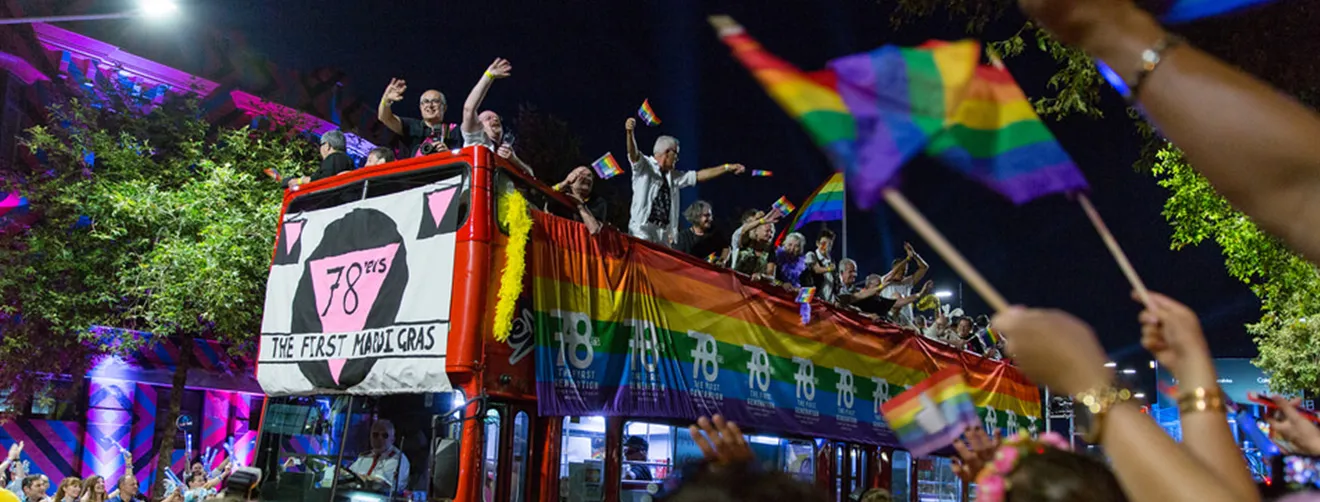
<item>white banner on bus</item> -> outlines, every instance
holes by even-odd
[[[264,391],[270,396],[339,393],[377,395],[395,393],[442,392],[452,389],[445,370],[456,231],[467,215],[467,178],[461,175],[418,188],[321,210],[285,215],[267,286],[257,377]]]

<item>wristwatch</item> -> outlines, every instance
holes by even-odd
[[[1073,398],[1074,416],[1074,422],[1077,429],[1082,435],[1084,440],[1091,444],[1099,444],[1103,437],[1105,419],[1108,412],[1114,405],[1131,400],[1134,396],[1130,389],[1112,384],[1105,384],[1078,394]]]

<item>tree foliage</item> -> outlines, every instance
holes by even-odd
[[[1172,228],[1171,247],[1177,249],[1210,241],[1221,247],[1229,275],[1249,284],[1262,303],[1262,319],[1246,327],[1259,348],[1258,366],[1272,374],[1272,387],[1283,392],[1320,389],[1320,325],[1320,278],[1314,265],[1262,230],[1215,191],[1205,178],[1196,173],[1176,148],[1162,139],[1133,109],[1128,112],[1147,140],[1134,166],[1139,171],[1150,172],[1169,193],[1163,213]],[[1314,26],[1320,22],[1320,5],[1313,2],[1281,2],[1243,14],[1204,21],[1175,29],[1204,50],[1242,68],[1313,107],[1320,103],[1320,64],[1312,55],[1320,51],[1320,37],[1314,37]],[[1100,117],[1103,82],[1090,58],[1079,51],[1061,46],[1027,21],[1022,26],[1013,36],[989,44],[990,50],[1005,57],[1021,55],[1030,46],[1048,54],[1058,65],[1047,86],[1056,94],[1032,99],[1041,116],[1058,119],[1074,114]],[[899,0],[894,17],[896,23],[942,11],[951,16],[966,19],[969,33],[979,33],[994,22],[1019,22],[1007,14],[1017,7],[1012,0],[981,2],[970,0]]]
[[[210,127],[192,99],[174,96],[154,105],[128,89],[106,84],[93,89],[80,89],[51,104],[44,122],[29,129],[21,142],[41,163],[25,173],[6,173],[6,183],[25,194],[42,219],[24,231],[0,236],[0,289],[5,297],[0,310],[22,321],[10,323],[0,346],[0,379],[38,385],[44,373],[81,375],[98,354],[128,351],[172,337],[186,349],[195,337],[218,339],[248,349],[259,332],[265,279],[282,190],[261,172],[268,167],[289,175],[308,171],[314,162],[314,144],[284,130],[262,131]],[[174,423],[190,357],[180,357],[169,410],[160,421]],[[173,433],[159,438],[161,451],[170,451]],[[28,394],[21,389],[12,395],[22,400]],[[125,329],[93,330],[94,325]]]

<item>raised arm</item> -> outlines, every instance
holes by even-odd
[[[403,99],[403,94],[406,90],[406,84],[404,80],[400,79],[391,79],[390,83],[387,87],[378,106],[378,120],[396,134],[404,134],[402,121],[392,112],[391,105]]]
[[[703,182],[715,178],[727,173],[741,174],[746,168],[740,164],[722,164],[722,165],[699,170],[697,173],[697,182]]]
[[[1145,78],[1136,97],[1145,114],[1171,142],[1184,152],[1191,166],[1201,173],[1236,207],[1305,256],[1320,257],[1320,189],[1320,116],[1263,82],[1187,44],[1165,50],[1160,64]],[[1155,47],[1168,35],[1154,18],[1128,0],[1019,0],[1022,8],[1062,41],[1078,47],[1104,62],[1131,85],[1138,82],[1143,53]]]
[[[634,164],[641,161],[642,157],[637,147],[634,131],[637,119],[629,117],[625,122],[627,154],[630,164]]]
[[[1212,358],[1196,313],[1184,305],[1161,294],[1150,292],[1150,305],[1140,316],[1143,331],[1142,344],[1175,378],[1183,395],[1179,397],[1180,405],[1187,394],[1199,388],[1220,392]],[[1180,413],[1184,440],[1181,444],[1190,454],[1204,465],[1242,500],[1254,500],[1257,495],[1256,485],[1228,425],[1226,408],[1222,407],[1202,410],[1190,410]]]
[[[917,269],[911,277],[912,285],[922,280],[928,271],[929,267],[928,263],[917,253],[910,243],[904,243],[907,254],[906,260],[915,261],[916,263]]]
[[[461,131],[465,133],[471,133],[481,129],[481,124],[478,118],[479,109],[490,87],[494,80],[506,77],[511,74],[511,65],[507,60],[496,58],[486,70],[470,92],[464,103]]]

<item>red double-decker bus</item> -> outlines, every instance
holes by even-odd
[[[946,457],[914,458],[901,448],[877,412],[880,404],[944,366],[962,365],[986,425],[1000,429],[1042,429],[1039,392],[1014,369],[1002,362],[980,358],[816,301],[805,318],[790,292],[607,229],[593,237],[580,223],[557,216],[570,200],[495,158],[488,149],[476,147],[364,168],[303,186],[285,195],[268,283],[257,375],[268,397],[262,411],[257,463],[264,469],[263,500],[649,501],[665,489],[663,479],[700,454],[685,430],[697,416],[720,412],[742,424],[763,466],[793,473],[843,500],[870,487],[887,487],[898,500],[967,500],[970,488],[951,474]],[[517,296],[506,272],[509,267],[525,269]],[[511,317],[498,318],[502,287]]]

